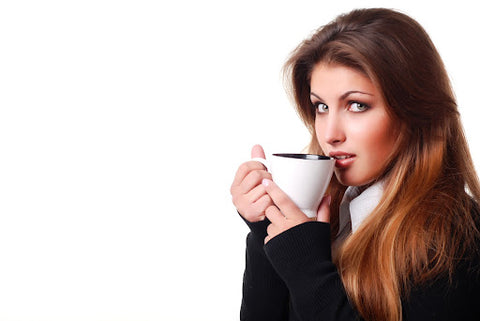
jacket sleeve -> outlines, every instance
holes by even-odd
[[[342,321],[361,320],[359,315],[349,302],[339,274],[331,259],[330,230],[330,224],[319,222],[307,222],[290,229],[270,240],[265,247],[266,256],[272,264],[275,270],[285,283],[290,293],[291,307],[296,319],[305,321],[316,320],[331,321],[335,320]]]
[[[266,229],[270,223],[267,219],[260,222],[252,223],[245,221],[251,230],[247,237],[246,256],[246,264],[243,279],[243,292],[240,316],[241,321],[257,321],[266,320],[279,321],[288,320],[288,289],[283,281],[276,272],[265,254],[264,247],[264,239],[267,234]]]

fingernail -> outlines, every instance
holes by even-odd
[[[263,178],[262,183],[265,187],[270,185],[270,180],[268,179],[264,179]]]

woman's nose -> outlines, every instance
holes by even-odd
[[[346,139],[345,131],[341,117],[332,113],[326,117],[325,121],[323,125],[324,137],[326,143],[332,145],[337,145],[345,141]]]

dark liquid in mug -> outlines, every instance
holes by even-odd
[[[275,156],[282,157],[299,159],[312,160],[327,160],[332,158],[327,156],[322,155],[310,154],[304,154],[286,153],[277,153],[272,155]]]

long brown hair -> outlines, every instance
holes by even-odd
[[[336,262],[348,295],[362,316],[368,320],[402,320],[402,299],[407,296],[412,285],[419,285],[438,275],[452,273],[459,259],[471,253],[479,236],[476,204],[480,198],[480,187],[460,120],[455,98],[443,63],[429,36],[416,21],[404,14],[389,9],[362,9],[343,15],[321,28],[298,46],[285,65],[285,72],[297,110],[312,135],[310,152],[322,153],[315,134],[315,113],[310,100],[310,78],[314,66],[320,62],[338,64],[353,68],[365,74],[379,89],[400,132],[395,153],[381,178],[384,182],[385,192],[378,206],[355,233],[348,238],[340,250]],[[330,188],[332,196],[332,236],[338,219],[338,206],[345,189],[333,178]]]

